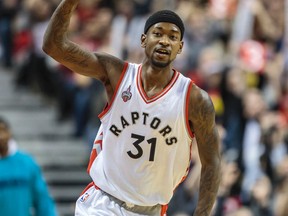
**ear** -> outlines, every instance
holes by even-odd
[[[147,35],[146,34],[142,34],[141,37],[141,47],[144,48],[146,47],[147,39]]]
[[[179,48],[178,53],[179,55],[182,51],[184,44],[184,42],[182,41],[180,41],[180,45]]]

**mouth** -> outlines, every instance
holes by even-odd
[[[162,54],[165,55],[169,55],[170,53],[170,51],[169,50],[162,48],[158,48],[160,49],[156,49],[156,53]]]
[[[155,52],[157,55],[157,56],[161,57],[165,57],[170,55],[170,51],[166,49],[160,48],[161,49],[156,49]]]

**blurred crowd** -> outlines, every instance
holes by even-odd
[[[185,22],[186,30],[184,38],[184,48],[182,54],[178,56],[174,64],[175,69],[192,79],[196,84],[209,93],[215,106],[217,123],[222,142],[221,149],[222,157],[222,179],[216,204],[213,210],[213,216],[288,216],[288,57],[288,28],[287,24],[288,3],[284,0],[140,0],[82,0],[71,20],[69,28],[69,38],[89,50],[106,52],[128,61],[140,63],[143,57],[143,50],[140,45],[140,38],[146,20],[150,13],[163,8],[175,10]],[[91,145],[100,123],[97,116],[107,102],[103,87],[98,81],[78,75],[59,64],[44,54],[41,47],[45,29],[53,12],[61,0],[1,0],[0,5],[0,48],[1,64],[5,67],[11,67],[15,72],[14,84],[16,88],[36,91],[55,102],[58,112],[55,121],[73,120],[75,128],[70,135],[86,138]],[[190,174],[185,182],[179,186],[168,211],[168,215],[192,215],[196,204],[201,165],[200,165],[196,147],[194,148]]]

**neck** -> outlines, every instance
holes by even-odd
[[[145,63],[143,63],[142,68],[141,79],[144,89],[147,90],[154,88],[165,88],[172,78],[174,73],[174,72],[171,65],[168,66],[163,68],[154,67],[149,64]]]

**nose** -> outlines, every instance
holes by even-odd
[[[163,35],[160,40],[159,42],[160,44],[165,46],[169,45],[169,39],[167,35]]]

